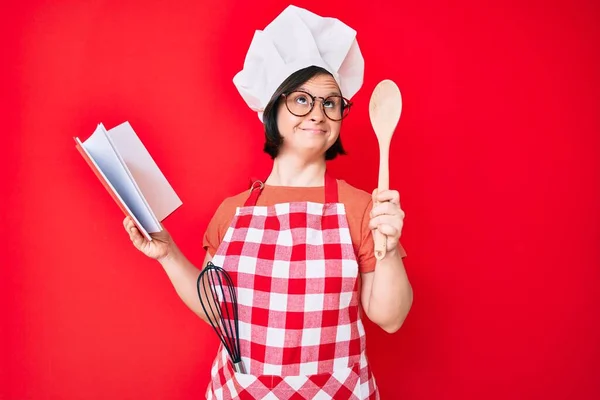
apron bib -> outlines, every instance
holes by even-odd
[[[310,202],[296,202],[276,204],[272,206],[255,206],[264,185],[254,186],[244,206],[239,207],[212,261],[216,265],[223,267],[231,276],[237,293],[240,346],[241,355],[247,374],[235,372],[225,349],[220,345],[211,369],[211,379],[205,396],[211,399],[379,399],[377,386],[368,363],[365,350],[365,331],[359,315],[358,266],[353,247],[343,204],[338,203],[337,180],[325,174],[325,204]]]

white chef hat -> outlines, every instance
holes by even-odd
[[[235,75],[233,82],[249,107],[256,112],[261,120],[264,109],[277,89],[290,75],[299,70],[311,66],[320,66],[332,74],[345,97],[349,99],[354,96],[363,84],[364,60],[356,40],[356,31],[337,19],[317,15],[307,10],[290,5],[262,31],[258,30],[255,33],[246,56],[243,69]]]

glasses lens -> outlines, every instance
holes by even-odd
[[[286,104],[290,112],[295,115],[299,116],[303,116],[309,113],[311,109],[311,104],[312,100],[308,94],[301,92],[293,92],[288,95],[286,100]]]
[[[340,96],[331,96],[323,101],[323,107],[328,118],[337,121],[342,119],[349,113],[349,108],[344,98]]]

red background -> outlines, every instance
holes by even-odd
[[[391,186],[400,191],[406,218],[402,241],[409,254],[406,264],[415,292],[415,304],[403,328],[391,336],[367,323],[369,353],[384,399],[600,399],[600,326],[598,322],[600,263],[600,177],[599,12],[595,2],[506,2],[487,7],[474,0],[451,5],[444,1],[354,2],[333,0],[294,3],[322,14],[335,15],[356,29],[366,63],[365,83],[341,132],[350,155],[330,164],[335,174],[370,193],[377,181],[377,143],[368,118],[368,99],[377,82],[388,77],[396,81],[403,93],[404,111],[392,144]],[[201,238],[207,223],[222,198],[245,189],[250,176],[268,171],[270,160],[262,151],[262,126],[237,93],[231,79],[241,67],[254,30],[262,28],[288,4],[280,1],[253,2],[226,0],[215,2],[32,1],[3,5],[1,81],[2,111],[1,282],[0,399],[191,399],[203,397],[217,340],[211,329],[182,304],[159,265],[135,251],[121,227],[122,214],[75,149],[72,137],[88,138],[99,121],[110,127],[129,120],[185,204],[164,222],[188,257],[196,263],[202,262]]]

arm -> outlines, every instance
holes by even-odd
[[[413,291],[404,267],[403,261],[398,249],[388,252],[382,260],[377,261],[375,271],[361,274],[362,283],[361,296],[362,306],[368,318],[389,333],[393,333],[400,329],[412,305],[413,299]]]
[[[158,260],[162,266],[170,280],[177,293],[183,302],[197,315],[206,322],[209,322],[198,298],[197,281],[200,270],[192,264],[178,248],[176,248],[163,258]],[[213,259],[207,251],[203,264],[205,265]],[[202,301],[206,303],[207,299],[201,290]]]
[[[403,224],[404,212],[400,209],[398,191],[388,191],[373,194],[374,206],[371,212],[369,226],[371,230],[378,230],[387,236],[387,243],[386,256],[381,260],[377,260],[374,272],[361,274],[362,283],[361,296],[362,306],[368,318],[390,334],[399,330],[407,316],[413,302],[413,291],[406,272],[400,251],[399,239]]]

